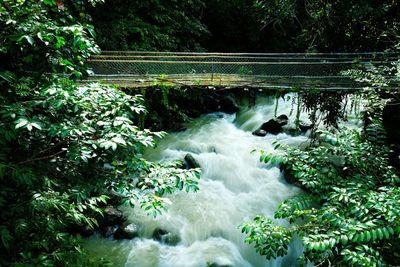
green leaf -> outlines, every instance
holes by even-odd
[[[116,137],[112,138],[112,142],[113,140],[114,142],[119,144],[126,145],[126,144],[125,140],[120,137]]]
[[[23,127],[29,123],[29,121],[27,119],[23,118],[20,119],[15,122],[17,123],[15,127],[17,129]]]
[[[42,128],[39,123],[34,122],[30,124],[32,125],[32,126],[37,129],[42,130]]]
[[[348,238],[347,235],[342,235],[341,237],[341,241],[345,246],[348,242]]]
[[[15,74],[9,71],[2,71],[4,72],[0,72],[0,78],[1,78],[10,83],[15,81],[16,77]]]
[[[379,239],[383,239],[384,235],[383,236],[383,232],[381,228],[378,228],[377,230]]]
[[[56,1],[52,0],[43,0],[43,3],[50,6],[55,6],[56,5]]]
[[[371,233],[369,232],[371,231],[367,231],[366,234],[366,241],[370,241],[372,237]]]
[[[375,230],[370,231],[372,232],[372,240],[375,241],[377,240],[377,235],[376,230]]]
[[[55,45],[57,49],[58,49],[65,45],[65,41],[64,37],[60,36],[56,36],[56,45]]]
[[[29,44],[32,45],[34,44],[34,38],[33,40],[32,36],[28,35],[24,35],[22,38],[26,39]]]

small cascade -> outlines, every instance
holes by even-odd
[[[285,133],[274,135],[268,134],[264,137],[255,136],[251,133],[265,122],[273,118],[276,105],[274,98],[260,98],[255,106],[242,108],[237,114],[231,115],[220,113],[207,114],[189,124],[186,131],[171,134],[161,141],[156,148],[148,150],[145,155],[147,159],[155,161],[170,161],[184,158],[190,152],[202,169],[202,177],[200,183],[200,190],[196,193],[179,192],[170,197],[172,204],[162,215],[155,218],[147,215],[141,208],[123,208],[130,220],[139,226],[140,237],[132,240],[117,241],[93,236],[88,241],[86,246],[97,254],[113,260],[116,266],[137,267],[192,267],[225,266],[239,267],[296,266],[296,259],[302,250],[300,242],[294,242],[289,249],[288,256],[269,261],[257,254],[252,246],[244,243],[244,236],[238,227],[242,222],[252,219],[256,214],[263,214],[272,218],[278,204],[301,191],[285,181],[278,167],[259,163],[259,152],[251,153],[256,149],[274,153],[272,142],[277,139],[284,143],[296,146],[308,143],[308,138],[304,135],[291,136]],[[279,100],[277,113],[289,115],[289,126],[294,126],[297,106],[291,101]],[[175,237],[173,244],[154,238],[154,232],[159,228]],[[301,121],[307,121],[307,114],[300,114]]]

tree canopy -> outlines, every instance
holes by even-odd
[[[353,0],[348,1],[302,0],[227,0],[143,1],[108,1],[98,8],[90,10],[99,33],[98,42],[103,49],[110,50],[206,51],[217,52],[259,52],[268,51],[303,52],[308,51],[331,52],[381,51],[390,48],[396,39],[399,28],[400,6],[396,1]]]

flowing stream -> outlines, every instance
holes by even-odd
[[[238,227],[242,222],[253,219],[256,214],[263,214],[272,218],[275,211],[280,202],[300,192],[298,188],[286,183],[278,167],[259,163],[259,153],[250,153],[254,148],[273,152],[272,142],[278,138],[282,143],[298,146],[307,143],[307,136],[291,136],[284,133],[262,137],[253,136],[251,133],[263,123],[274,117],[276,101],[271,98],[261,98],[253,108],[246,105],[236,114],[213,113],[202,117],[189,124],[187,131],[171,134],[161,141],[157,148],[147,151],[146,158],[156,161],[183,159],[187,153],[191,153],[201,166],[202,170],[200,189],[197,193],[179,192],[169,198],[174,202],[162,215],[155,218],[138,209],[124,208],[124,212],[128,215],[130,221],[139,225],[140,238],[120,241],[93,236],[87,242],[86,247],[95,254],[112,260],[115,266],[152,267],[196,267],[217,266],[254,267],[269,266],[296,266],[296,257],[301,253],[302,248],[298,241],[291,245],[287,256],[269,261],[257,254],[252,246],[244,243],[244,236]],[[152,239],[153,233],[158,227],[180,237],[179,244],[171,245]],[[278,113],[290,115],[289,124],[294,122],[295,116],[291,102],[280,99]],[[307,122],[307,114],[301,114],[301,119]]]

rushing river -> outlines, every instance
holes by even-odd
[[[284,133],[262,137],[253,136],[251,133],[263,123],[274,117],[275,103],[272,99],[259,99],[255,106],[248,108],[246,104],[238,114],[213,113],[202,117],[189,124],[187,131],[171,134],[160,142],[157,148],[147,151],[146,158],[156,161],[169,161],[183,158],[187,153],[191,153],[201,166],[202,170],[200,189],[197,193],[180,192],[170,197],[173,203],[166,212],[156,218],[147,215],[140,209],[123,208],[129,220],[139,225],[140,238],[118,241],[94,236],[87,241],[87,248],[96,254],[112,260],[115,266],[152,267],[196,267],[217,266],[254,267],[269,266],[296,266],[296,257],[301,253],[302,247],[296,241],[290,248],[287,256],[270,261],[258,255],[253,247],[244,243],[244,236],[238,227],[242,222],[252,219],[256,214],[263,214],[272,218],[279,203],[299,192],[299,189],[286,183],[278,167],[259,163],[259,153],[250,153],[255,148],[273,152],[272,142],[277,139],[284,143],[297,146],[307,143],[307,136],[291,136]],[[169,245],[152,239],[153,231],[158,228],[164,229],[171,233],[179,235],[180,241],[177,245]],[[290,101],[280,100],[278,114],[290,114],[293,108]],[[295,121],[295,112],[291,113],[289,124]],[[307,115],[303,114],[300,119],[307,121]]]

